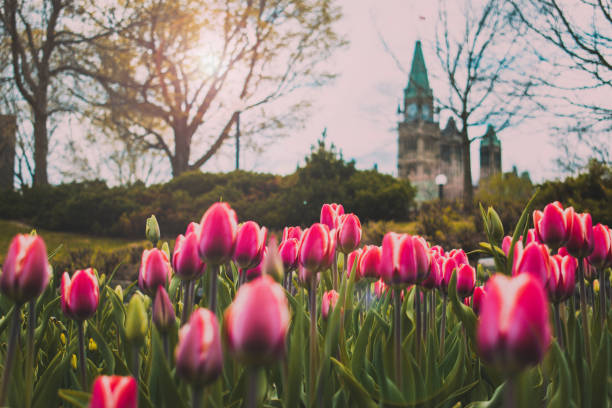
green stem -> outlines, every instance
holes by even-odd
[[[165,358],[169,365],[169,366],[173,365],[171,364],[170,355],[169,342],[168,333],[166,332],[161,333],[161,334],[163,346]]]
[[[217,284],[219,269],[219,265],[213,265],[210,272],[211,273],[210,280],[209,305],[209,309],[216,315],[217,303]]]
[[[15,354],[15,347],[18,339],[21,320],[20,317],[20,313],[21,305],[15,305],[12,318],[8,341],[6,357],[2,378],[2,382],[0,384],[0,406],[5,406],[5,402],[7,395],[7,391],[11,376],[11,372]]]
[[[600,268],[599,273],[599,295],[600,311],[602,327],[605,323],[607,315],[607,297],[606,288],[605,273],[604,268]]]
[[[587,361],[589,368],[591,364],[591,355],[589,343],[590,342],[588,322],[588,316],[586,302],[586,292],[584,280],[584,262],[583,258],[578,258],[579,267],[578,269],[579,273],[580,295],[581,317],[582,321],[584,342],[586,350]]]
[[[34,299],[29,302],[29,313],[28,318],[27,339],[26,362],[25,382],[26,380],[25,393],[25,407],[30,408],[31,406],[33,392],[34,370],[35,358],[34,339],[36,324],[36,303]]]
[[[86,364],[85,334],[84,336],[84,321],[82,320],[77,322],[78,329],[79,349],[79,363],[82,391],[88,391]]]
[[[415,285],[415,303],[416,325],[416,358],[419,359],[420,350],[422,323],[421,317],[420,302],[420,291],[418,285]]]
[[[435,337],[436,332],[435,334],[436,326],[435,324],[436,320],[436,295],[434,290],[431,290],[430,297],[430,329]]]
[[[443,295],[443,300],[442,315],[441,319],[440,336],[440,355],[443,356],[444,352],[445,335],[446,327],[446,319],[447,299],[448,299],[446,295]]]
[[[255,408],[257,405],[257,391],[258,387],[259,367],[253,366],[247,366],[247,386],[246,401],[245,408]]]
[[[137,384],[139,384],[140,359],[139,353],[141,348],[137,345],[132,345],[132,375],[133,375],[135,379]]]
[[[317,353],[317,335],[316,331],[317,317],[316,275],[311,277],[309,296],[310,320],[310,347],[309,384],[309,398],[312,406],[315,399],[315,388]]]
[[[394,324],[395,342],[394,347],[395,359],[395,375],[396,385],[401,389],[400,385],[401,379],[401,328],[401,289],[396,288],[393,293],[394,301]]]
[[[516,389],[515,378],[510,377],[506,382],[504,389],[503,408],[517,408],[516,397]]]
[[[338,273],[338,253],[339,252],[335,251],[334,256],[334,260],[332,266],[332,281],[333,289],[337,291],[338,289],[339,284]],[[346,261],[346,255],[345,257],[345,269],[348,268],[348,264]]]
[[[563,329],[561,321],[559,307],[559,303],[554,303],[554,308],[555,322],[557,334],[557,339],[562,350],[564,349],[564,342]]]
[[[183,281],[183,298],[184,300],[183,311],[181,319],[181,325],[183,325],[188,321],[192,311],[194,298],[194,293],[195,281],[191,280]]]
[[[192,407],[195,408],[200,408],[202,407],[202,403],[203,387],[197,385],[193,385],[192,388]]]

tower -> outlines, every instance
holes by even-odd
[[[480,144],[480,180],[483,180],[493,175],[501,172],[501,141],[497,138],[496,133],[492,125],[488,125],[486,133],[482,136]]]

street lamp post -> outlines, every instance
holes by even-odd
[[[446,175],[442,174],[438,174],[435,178],[435,182],[438,186],[438,197],[441,202],[443,199],[443,190],[444,186],[447,182],[447,178]]]

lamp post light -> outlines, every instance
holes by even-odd
[[[447,179],[446,175],[442,174],[438,174],[435,178],[435,182],[438,186],[438,197],[441,202],[443,199],[443,191],[444,185],[446,185],[448,180]]]

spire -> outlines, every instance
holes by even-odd
[[[492,145],[501,146],[501,143],[496,134],[494,127],[490,124],[489,124],[486,132],[482,137],[480,145],[483,146],[488,146]]]
[[[428,96],[432,95],[432,91],[429,85],[428,77],[422,50],[421,41],[417,39],[415,46],[408,86],[406,90],[406,97],[410,97],[420,95],[424,95]]]

